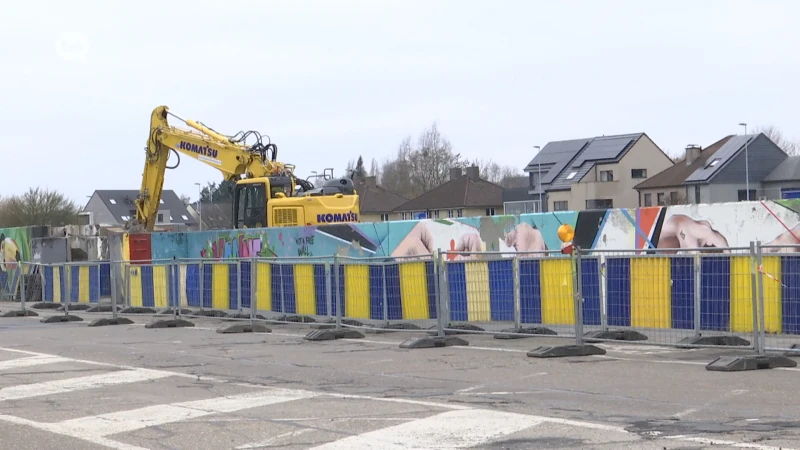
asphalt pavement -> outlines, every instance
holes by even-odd
[[[470,346],[402,350],[398,344],[422,333],[365,334],[364,338],[314,342],[302,339],[311,329],[305,325],[270,325],[271,333],[221,334],[214,330],[228,323],[217,319],[194,319],[192,328],[149,329],[144,326],[152,317],[134,317],[135,324],[88,328],[89,314],[83,322],[44,324],[39,319],[53,313],[41,312],[39,317],[0,318],[0,448],[29,449],[198,449],[429,449],[460,448],[501,449],[699,449],[703,448],[800,449],[800,368],[723,373],[707,371],[705,365],[719,355],[738,352],[721,349],[680,349],[623,343],[602,344],[606,355],[558,359],[533,359],[525,354],[539,345],[561,345],[569,341],[547,338],[501,340],[479,335],[464,335]]]

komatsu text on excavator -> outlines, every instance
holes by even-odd
[[[218,169],[225,179],[236,182],[233,204],[233,228],[284,227],[350,222],[359,222],[359,199],[350,178],[328,179],[321,188],[315,188],[309,181],[294,177],[294,165],[277,162],[277,146],[267,139],[267,143],[262,142],[262,135],[255,131],[240,132],[232,136],[223,135],[199,122],[183,119],[169,112],[168,106],[159,106],[153,110],[146,150],[146,160],[140,192],[136,202],[136,215],[128,225],[128,229],[140,229],[153,232],[159,208],[166,169],[175,169],[180,163],[180,155],[184,154]],[[169,125],[167,115],[177,118],[196,131],[180,129]],[[176,153],[177,163],[173,166],[167,166],[170,152]],[[248,146],[246,140],[252,137],[256,141]]]

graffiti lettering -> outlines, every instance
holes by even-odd
[[[301,237],[294,238],[298,249],[297,252],[298,256],[313,256],[311,251],[311,247],[314,243],[314,236]]]
[[[201,258],[210,259],[247,258],[274,256],[274,250],[268,246],[266,237],[248,237],[242,234],[234,237],[221,237],[213,241],[209,241],[205,248],[201,249],[200,254]]]
[[[350,222],[358,222],[358,213],[349,212],[347,213],[339,213],[331,214],[333,213],[321,214],[317,214],[317,222],[322,223]]]

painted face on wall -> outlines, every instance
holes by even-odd
[[[20,255],[19,248],[15,241],[10,238],[4,237],[6,236],[0,233],[0,270],[5,272],[15,270],[20,259]]]

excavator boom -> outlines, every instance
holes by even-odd
[[[359,197],[352,188],[352,181],[346,180],[338,184],[350,188],[334,192],[323,193],[305,180],[299,180],[294,177],[294,166],[277,162],[277,147],[271,143],[264,144],[259,133],[251,131],[231,137],[222,134],[196,121],[179,119],[196,131],[185,130],[171,126],[167,119],[170,114],[168,106],[159,106],[153,110],[146,150],[146,159],[139,196],[136,201],[136,215],[127,228],[153,232],[158,213],[166,169],[175,169],[180,163],[180,156],[185,155],[215,168],[221,172],[225,180],[237,182],[233,227],[248,226],[281,226],[308,225],[323,222],[328,215],[348,214],[349,221],[357,222]],[[166,166],[171,152],[176,152],[178,163],[172,167]],[[248,136],[255,136],[258,142],[248,146],[245,141]],[[302,194],[296,194],[296,184],[302,188]],[[244,216],[246,211],[251,215],[249,220]],[[263,198],[254,190],[263,191]],[[323,220],[309,220],[315,217]]]

